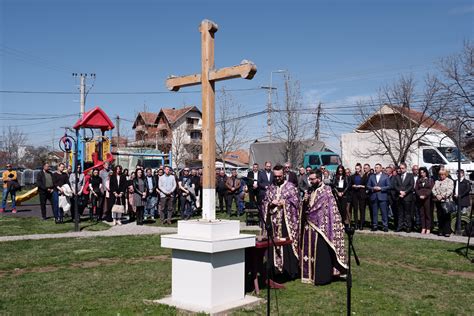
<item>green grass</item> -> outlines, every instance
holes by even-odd
[[[22,217],[0,216],[0,236],[24,235],[31,234],[61,233],[74,231],[74,223],[70,220],[66,220],[65,224],[55,224],[53,217],[44,221],[44,220],[32,217]],[[100,223],[88,221],[84,218],[80,225],[81,230],[96,231],[109,229],[110,226],[101,222]]]
[[[160,248],[160,236],[147,236],[135,236],[8,242],[0,243],[2,258],[0,262],[0,314],[23,315],[52,314],[130,315],[135,314],[172,315],[177,313],[174,308],[158,305],[145,305],[143,299],[156,299],[171,294],[171,250]],[[474,307],[471,303],[474,286],[474,266],[456,251],[462,245],[453,243],[388,236],[355,235],[355,246],[361,260],[361,266],[354,266],[353,299],[353,312],[357,315],[402,315],[411,314],[434,315],[442,314],[457,315],[474,315]],[[286,283],[286,289],[276,292],[280,315],[345,314],[345,283],[338,282],[322,287],[303,284],[299,280]],[[265,303],[249,310],[236,311],[236,315],[264,315]],[[277,314],[275,292],[273,292],[272,313]],[[264,298],[267,291],[262,290],[260,295]]]

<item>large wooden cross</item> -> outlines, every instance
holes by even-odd
[[[214,63],[214,35],[218,28],[217,24],[209,20],[203,20],[199,26],[199,30],[201,34],[201,73],[185,76],[178,77],[170,76],[166,81],[167,88],[173,91],[177,91],[182,87],[197,85],[202,84],[202,140],[203,182],[203,219],[208,220],[215,220],[215,184],[216,180],[215,165],[216,144],[215,137],[215,82],[218,81],[236,78],[252,79],[256,72],[256,67],[253,63],[246,61],[237,66],[228,67],[216,70]]]

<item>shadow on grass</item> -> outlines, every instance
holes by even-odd
[[[466,257],[468,260],[473,260],[474,258],[473,253],[474,255],[474,244],[470,243],[468,251],[468,255],[467,258],[466,255],[467,245],[463,245],[462,247],[457,248],[453,250],[448,250],[448,252],[455,253],[459,255],[459,256]]]

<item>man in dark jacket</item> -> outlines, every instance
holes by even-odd
[[[412,217],[411,210],[412,210],[411,206],[413,201],[414,177],[412,173],[407,173],[407,166],[405,163],[401,163],[399,167],[401,173],[395,176],[394,185],[394,189],[395,193],[398,197],[398,226],[396,231],[400,231],[404,228],[408,234],[411,232],[412,222],[411,224]]]
[[[216,179],[216,189],[218,196],[219,204],[219,208],[220,212],[224,212],[224,204],[226,192],[226,188],[225,184],[227,179],[227,177],[224,170],[221,169]]]
[[[47,220],[46,211],[46,204],[49,199],[53,213],[54,213],[53,196],[52,198],[53,190],[53,184],[52,175],[49,169],[49,163],[44,163],[42,169],[37,178],[36,183],[38,190],[40,201],[41,212],[43,220]]]
[[[261,204],[266,194],[266,191],[269,186],[273,184],[274,178],[274,176],[272,170],[272,164],[270,161],[266,161],[268,162],[265,162],[265,167],[264,171],[259,173],[258,180],[259,196],[258,207],[262,207]]]
[[[296,188],[297,186],[298,188],[298,181],[296,173],[291,170],[292,166],[290,162],[286,162],[284,166],[284,173],[286,180],[294,184]]]
[[[459,205],[462,213],[467,213],[470,205],[471,203],[470,194],[471,188],[471,184],[469,180],[465,178],[465,173],[462,169],[457,172],[460,181],[458,190],[458,181],[454,181],[454,200],[458,206],[458,199],[459,201]]]
[[[149,219],[153,220],[156,214],[156,207],[158,200],[157,195],[158,197],[158,184],[157,177],[154,176],[152,172],[151,168],[147,168],[146,171],[145,181],[147,182],[147,189],[148,187],[147,198],[144,213],[144,219]]]
[[[239,200],[239,190],[241,186],[241,180],[237,178],[237,170],[233,169],[231,173],[231,177],[227,179],[225,183],[226,189],[226,208],[228,216],[231,216],[232,212],[232,204],[235,200],[235,204],[237,209],[237,214],[240,215],[238,210]]]
[[[368,182],[366,186],[370,193],[370,198],[372,205],[372,211],[373,215],[372,220],[372,231],[377,231],[378,227],[378,211],[380,208],[382,215],[382,220],[383,228],[384,232],[388,232],[388,216],[387,209],[388,193],[391,187],[389,178],[386,174],[382,173],[382,166],[378,162],[375,166],[375,174],[371,175]]]
[[[249,194],[249,198],[250,208],[255,208],[257,207],[257,203],[259,192],[258,183],[258,179],[260,172],[258,163],[254,163],[251,171],[248,172],[247,177],[247,185]]]

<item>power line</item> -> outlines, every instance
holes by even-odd
[[[161,94],[188,94],[201,93],[201,90],[189,90],[187,91],[180,91],[176,92],[170,91],[127,91],[119,92],[121,91],[101,92],[91,92],[87,94],[102,95],[141,95],[146,94],[150,95]],[[78,94],[77,92],[65,91],[40,91],[18,90],[0,90],[0,93],[11,94],[46,94],[69,95],[73,95]],[[232,89],[228,89],[225,91],[255,91],[259,90],[264,91],[259,87],[257,88],[252,88]],[[217,90],[216,93],[220,93]]]
[[[26,63],[61,72],[71,72],[68,70],[68,66],[61,65],[57,63],[54,63],[51,61],[42,57],[36,56],[28,52],[7,46],[3,44],[0,44],[0,54],[4,55],[8,55]]]

